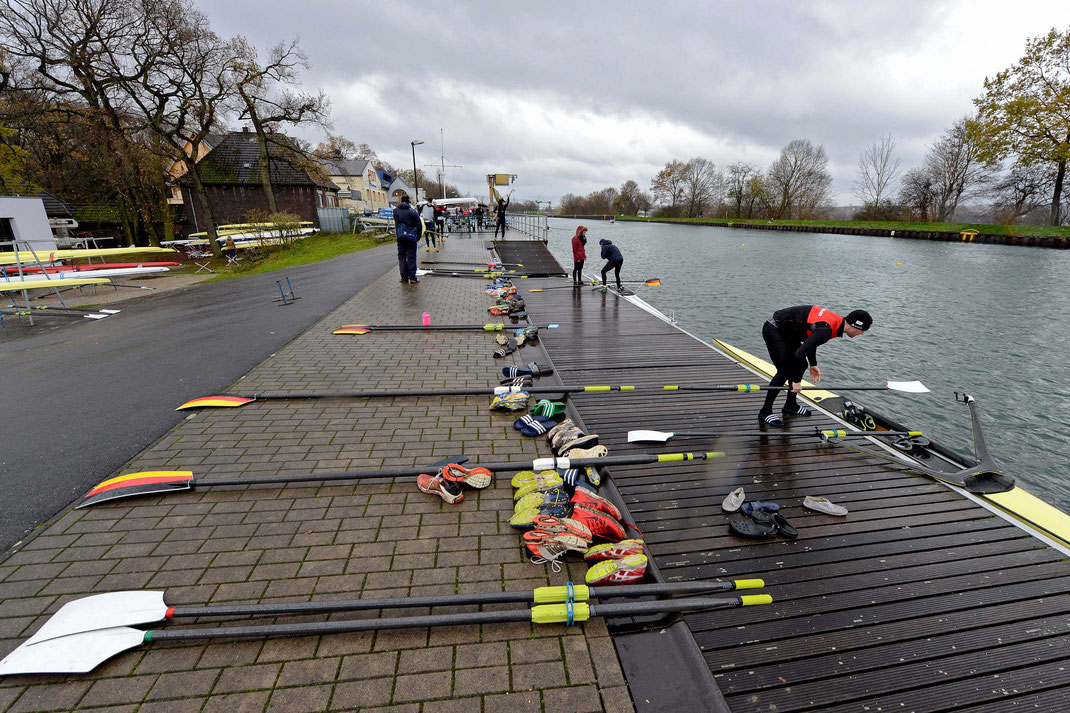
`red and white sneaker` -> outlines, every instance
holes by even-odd
[[[609,515],[619,521],[623,519],[622,514],[619,509],[606,499],[598,494],[582,488],[577,488],[572,497],[570,502],[574,505],[583,505],[592,509],[601,511]]]
[[[462,483],[476,489],[486,488],[491,484],[493,476],[492,472],[485,468],[481,467],[475,467],[467,469],[457,464],[448,464],[442,468],[441,473],[444,479],[456,483]]]
[[[640,554],[635,554],[619,559],[601,561],[589,569],[585,576],[585,582],[589,585],[624,584],[638,582],[645,577],[648,561],[647,556]]]
[[[535,516],[532,521],[535,529],[551,533],[563,533],[572,535],[581,538],[589,544],[593,541],[593,536],[590,530],[583,524],[576,520],[569,518],[563,518],[550,515],[541,514]]]
[[[581,538],[564,532],[552,533],[536,529],[524,533],[523,538],[526,549],[537,559],[538,563],[545,561],[551,562],[562,558],[570,552],[584,552],[587,547],[587,542]]]
[[[580,523],[589,529],[594,537],[617,542],[625,538],[624,529],[620,522],[606,513],[578,503],[573,509],[572,519]]]
[[[586,552],[584,558],[588,562],[621,559],[627,556],[645,553],[645,542],[640,539],[627,539],[617,543],[608,543],[591,546]]]
[[[419,489],[425,493],[437,495],[450,504],[456,504],[462,502],[464,498],[464,494],[460,484],[445,479],[440,472],[434,475],[428,474],[420,474],[417,478],[417,484]]]

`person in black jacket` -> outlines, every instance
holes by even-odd
[[[816,357],[816,348],[832,339],[846,335],[851,338],[864,334],[874,322],[869,313],[863,310],[853,310],[844,317],[818,305],[801,305],[778,310],[763,326],[763,338],[766,343],[770,357],[777,370],[769,384],[773,388],[791,382],[782,411],[785,415],[809,416],[811,412],[798,404],[797,395],[802,388],[801,380],[808,364],[811,378],[816,382],[820,381],[821,374]],[[764,404],[758,415],[759,425],[784,427],[783,419],[773,414],[773,405],[781,389],[772,389],[767,392]]]
[[[506,227],[506,211],[511,199],[511,195],[505,199],[499,198],[495,207],[496,225],[493,238],[496,238],[500,229],[503,238],[505,237]]]
[[[607,274],[610,269],[614,270],[616,285],[618,290],[623,290],[620,278],[620,271],[623,264],[623,257],[619,249],[609,240],[602,239],[598,242],[601,247],[601,257],[607,261],[601,270],[602,284],[603,289],[606,288],[606,284]]]
[[[393,212],[399,263],[400,283],[418,283],[416,272],[417,261],[416,256],[421,229],[421,220],[419,215],[409,202],[409,196],[402,194],[399,206]]]

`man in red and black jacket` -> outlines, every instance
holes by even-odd
[[[770,382],[769,387],[781,386],[790,381],[791,387],[782,410],[783,414],[808,416],[812,412],[798,404],[797,395],[802,388],[801,381],[808,364],[811,378],[817,383],[822,375],[817,365],[816,353],[817,347],[836,337],[846,336],[853,338],[865,333],[873,323],[872,317],[865,310],[853,310],[844,317],[818,305],[801,305],[778,310],[763,326],[763,335],[771,359],[777,370]],[[785,426],[782,418],[773,414],[773,405],[780,389],[770,389],[759,415],[759,424],[780,427]]]

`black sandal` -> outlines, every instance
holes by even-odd
[[[759,522],[752,520],[731,520],[728,524],[731,532],[740,537],[748,539],[768,539],[774,537],[778,532],[778,528],[776,524]]]

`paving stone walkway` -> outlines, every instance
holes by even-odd
[[[451,506],[418,491],[412,479],[290,487],[213,488],[67,511],[0,563],[0,654],[12,650],[67,600],[96,593],[126,589],[164,589],[169,605],[418,595],[525,589],[583,579],[584,565],[570,565],[561,573],[528,562],[508,521],[513,503],[507,477],[483,491],[469,491],[463,504]],[[158,644],[127,651],[86,675],[0,678],[0,711],[216,712],[236,713],[338,711],[569,713],[634,710],[613,645],[601,619],[576,627],[507,624],[407,630],[224,643]],[[499,461],[551,455],[543,439],[526,439],[511,427],[515,416],[488,411],[486,397],[257,402],[241,408],[198,411],[118,472],[191,469],[197,477],[276,474],[424,464],[457,453]],[[427,276],[417,285],[401,285],[392,270],[252,371],[230,391],[311,391],[373,388],[485,386],[499,382],[501,366],[535,359],[526,347],[504,360],[490,358],[496,346],[484,332],[382,332],[364,336],[334,336],[330,331],[345,323],[419,323],[421,312],[429,311],[435,324],[489,322],[484,280]],[[453,238],[435,258],[474,261],[487,257],[481,240]],[[376,611],[352,615],[308,616],[300,621],[381,615]]]

